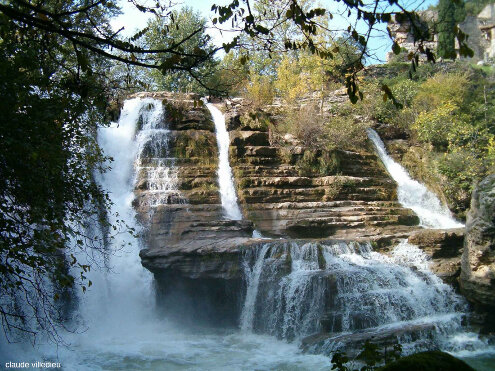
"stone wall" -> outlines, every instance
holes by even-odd
[[[476,16],[467,16],[463,22],[459,24],[459,28],[468,35],[467,42],[468,47],[473,50],[474,54],[472,61],[487,61],[495,56],[495,4],[489,4]],[[418,52],[418,43],[415,42],[411,28],[411,23],[408,18],[399,16],[394,16],[389,23],[388,27],[394,40],[403,48],[410,52]],[[432,36],[430,40],[423,43],[424,47],[428,48],[433,51],[437,50],[438,35],[434,33],[433,26],[438,20],[438,16],[435,11],[428,10],[419,13],[420,18],[425,21],[424,25],[429,31]],[[394,56],[391,51],[387,56],[388,61]],[[456,49],[460,48],[456,39]]]

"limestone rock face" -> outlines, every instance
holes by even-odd
[[[349,239],[365,237],[393,241],[392,235],[404,237],[409,232],[418,228],[419,219],[411,210],[403,208],[397,201],[396,184],[390,177],[370,146],[357,150],[332,150],[309,148],[293,137],[287,136],[274,140],[275,133],[267,129],[283,124],[283,117],[275,111],[250,111],[249,107],[231,103],[225,116],[231,139],[230,156],[240,203],[245,214],[264,235],[275,237],[308,238],[344,238]]]
[[[467,216],[466,235],[462,260],[462,269],[460,278],[461,290],[468,299],[474,303],[488,306],[495,310],[495,174],[492,174],[480,182],[473,194],[471,202],[471,208]]]
[[[217,182],[217,168],[218,154],[213,121],[207,108],[199,102],[199,96],[188,94],[175,94],[164,92],[135,94],[139,97],[150,97],[162,100],[164,109],[163,122],[159,125],[168,131],[166,138],[158,137],[146,144],[151,150],[142,152],[141,167],[137,175],[134,204],[141,222],[147,226],[147,241],[149,246],[165,248],[188,236],[193,239],[200,235],[205,238],[209,234],[216,233],[222,237],[221,229],[230,235],[234,226],[224,224]],[[160,182],[168,180],[168,185],[164,187]],[[153,170],[161,166],[162,170],[158,172]]]
[[[308,148],[295,138],[285,138],[282,142],[274,141],[270,130],[281,118],[265,112],[254,112],[233,101],[227,106],[226,122],[230,135],[229,155],[240,205],[243,215],[243,221],[224,220],[217,180],[218,152],[213,123],[207,109],[197,103],[197,97],[156,94],[152,96],[164,99],[165,115],[163,127],[169,130],[163,152],[149,151],[150,155],[142,159],[143,169],[137,176],[134,205],[141,219],[147,226],[147,248],[141,251],[142,264],[154,274],[158,298],[162,308],[174,308],[178,317],[186,311],[193,318],[233,326],[237,325],[246,288],[245,268],[242,263],[246,252],[267,241],[252,238],[253,228],[259,230],[263,236],[275,238],[270,243],[291,239],[343,239],[357,241],[374,241],[380,248],[394,243],[418,229],[419,218],[410,210],[402,207],[397,200],[396,183],[391,179],[370,145],[358,150],[329,150]],[[154,203],[156,191],[153,187],[150,172],[156,164],[166,164],[176,176],[169,196]],[[165,177],[171,175],[164,172],[161,176]]]
[[[409,243],[416,245],[420,248],[431,258],[430,269],[447,283],[457,286],[458,279],[461,269],[461,258],[463,250],[464,228],[450,229],[445,230],[431,229],[424,229],[413,232],[408,239]]]

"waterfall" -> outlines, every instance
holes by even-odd
[[[212,116],[215,126],[219,154],[218,175],[218,180],[220,191],[221,201],[224,212],[226,218],[232,220],[242,220],[242,214],[238,204],[235,188],[233,180],[232,170],[229,163],[229,143],[230,145],[229,135],[226,129],[225,118],[222,112],[212,104],[208,103],[206,105]]]
[[[251,270],[246,260],[243,262],[247,280],[247,288],[245,300],[240,320],[241,326],[241,330],[246,331],[251,331],[253,327],[254,316],[255,312],[254,308],[259,286],[259,281],[263,265],[265,255],[270,247],[270,244],[265,244],[259,251],[255,250],[250,250],[250,252],[254,251],[257,255],[255,263]]]
[[[178,177],[177,170],[175,166],[175,158],[170,157],[169,142],[169,136],[170,132],[166,126],[164,116],[163,105],[159,100],[145,99],[141,101],[142,108],[138,111],[142,113],[137,122],[138,130],[135,140],[137,149],[137,153],[135,163],[135,174],[147,182],[146,205],[151,212],[155,206],[174,202],[181,202],[183,198],[177,190],[178,184]]]
[[[294,241],[261,244],[252,251],[245,251],[244,263],[252,268],[245,270],[248,283],[248,292],[242,313],[242,326],[247,329],[251,328],[256,332],[266,333],[288,340],[297,340],[321,331],[333,334],[326,341],[324,347],[333,350],[343,346],[352,339],[352,334],[362,333],[369,338],[380,333],[402,334],[401,342],[407,352],[435,348],[453,351],[485,345],[474,336],[464,336],[471,339],[463,344],[459,340],[459,334],[467,334],[461,324],[467,310],[466,302],[429,270],[426,256],[419,248],[404,241],[396,246],[390,256],[374,252],[370,243],[327,242],[315,243],[304,243]]]
[[[443,205],[435,194],[427,189],[424,185],[411,178],[405,169],[388,155],[383,142],[377,133],[370,127],[367,131],[368,136],[373,143],[382,162],[391,176],[398,183],[398,200],[404,207],[412,209],[418,216],[420,220],[420,225],[426,228],[435,228],[439,229],[448,228],[457,228],[464,227],[464,225],[456,221],[452,216],[450,211],[447,206]]]
[[[303,367],[307,369],[322,369],[328,365],[328,357],[302,354],[298,347],[269,337],[238,332],[198,331],[175,325],[161,315],[155,314],[152,286],[152,275],[142,267],[138,254],[140,246],[137,240],[129,235],[117,233],[112,245],[113,253],[110,258],[110,272],[93,269],[87,274],[94,284],[81,297],[79,311],[83,324],[82,333],[64,334],[71,345],[70,349],[47,346],[39,347],[40,353],[15,358],[8,355],[13,346],[6,351],[5,361],[28,360],[58,360],[64,369],[91,370],[126,369],[154,370],[159,369],[232,369],[247,370],[267,368],[272,369]],[[125,102],[119,122],[99,131],[98,140],[106,154],[115,160],[111,163],[112,170],[98,177],[99,182],[109,192],[116,214],[110,222],[122,219],[139,233],[141,229],[136,220],[136,213],[132,205],[136,180],[146,179],[150,208],[168,200],[169,195],[177,193],[173,163],[168,154],[168,133],[163,117],[162,101],[151,99],[132,99]]]
[[[155,314],[151,274],[142,267],[138,254],[140,247],[139,241],[127,234],[115,230],[109,262],[99,262],[97,254],[86,257],[96,267],[99,263],[108,264],[110,270],[93,269],[85,275],[94,282],[80,298],[79,309],[81,332],[64,335],[70,345],[69,349],[49,344],[26,356],[12,352],[13,346],[0,343],[0,363],[11,361],[59,361],[64,369],[86,370],[133,369],[147,370],[166,369],[250,370],[255,369],[300,369],[317,370],[329,368],[329,357],[302,353],[296,341],[323,330],[330,335],[317,351],[345,350],[353,334],[364,334],[369,338],[379,333],[413,329],[415,333],[403,332],[399,340],[407,352],[438,348],[451,351],[479,350],[486,346],[474,334],[465,332],[461,324],[466,308],[466,302],[428,270],[427,258],[420,249],[405,242],[400,243],[389,256],[375,252],[370,244],[331,241],[304,243],[297,241],[262,241],[253,248],[247,248],[241,253],[247,288],[241,318],[241,329],[190,329],[170,323],[164,314]],[[100,184],[109,194],[113,203],[110,223],[122,219],[138,233],[143,229],[136,221],[135,201],[136,181],[145,181],[144,194],[150,208],[169,202],[171,197],[180,197],[177,187],[177,173],[169,151],[169,135],[161,101],[147,98],[126,100],[119,122],[98,131],[98,140],[106,155],[113,157],[110,171],[97,177]],[[227,215],[242,216],[236,201],[227,154],[224,150],[223,172],[227,164],[227,178],[219,173],[219,184],[230,183],[231,193],[230,209],[223,204]],[[218,129],[218,114],[225,134],[225,123],[221,113],[210,105]],[[227,149],[229,142],[221,139]]]
[[[150,194],[152,206],[161,202],[174,187],[174,182],[160,175],[172,171],[162,163],[153,163],[155,158],[164,156],[167,146],[168,129],[164,128],[163,106],[160,100],[135,98],[125,101],[118,123],[113,123],[110,127],[100,129],[98,133],[98,141],[105,154],[113,158],[110,171],[100,175],[97,179],[102,186],[109,194],[113,204],[109,214],[110,222],[114,225],[120,218],[138,234],[143,230],[136,220],[136,212],[132,204],[135,197],[134,190],[137,174],[144,171]],[[142,267],[139,255],[140,245],[139,240],[127,233],[116,233],[110,247],[109,271],[91,270],[93,284],[86,294],[81,295],[80,311],[88,328],[88,335],[77,341],[85,341],[93,337],[103,342],[139,326],[142,318],[152,316],[153,301],[152,282],[152,275]]]

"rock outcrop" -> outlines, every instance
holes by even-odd
[[[324,150],[305,147],[295,138],[288,135],[274,142],[270,128],[281,118],[267,112],[250,110],[237,101],[226,107],[226,124],[231,136],[230,158],[244,221],[224,220],[217,181],[218,154],[213,122],[209,112],[198,100],[198,96],[155,93],[152,97],[163,100],[165,114],[162,126],[169,129],[164,151],[143,152],[142,165],[136,185],[135,207],[142,221],[148,225],[147,246],[140,254],[144,266],[154,274],[159,303],[180,317],[187,311],[195,321],[205,321],[237,327],[246,290],[245,262],[247,251],[258,251],[264,243],[278,244],[288,251],[286,239],[297,239],[300,244],[331,239],[374,242],[374,247],[385,250],[400,239],[409,237],[415,231],[410,241],[420,246],[432,259],[432,268],[447,282],[453,283],[459,275],[462,233],[458,231],[422,231],[418,226],[419,219],[412,211],[401,206],[397,201],[396,184],[390,177],[370,144],[358,150]],[[155,204],[157,190],[152,187],[151,170],[163,163],[168,164],[175,177],[172,191]],[[254,227],[273,240],[269,241],[251,238]],[[315,275],[329,285],[334,281],[331,276]],[[290,268],[290,259],[276,258],[277,262]]]
[[[136,197],[134,203],[141,220],[149,227],[147,239],[150,249],[163,249],[190,241],[223,238],[227,236],[245,236],[250,235],[251,228],[244,223],[238,224],[224,221],[218,188],[217,173],[218,153],[214,125],[210,113],[195,94],[176,94],[162,92],[158,93],[140,93],[131,97],[150,97],[162,100],[164,108],[163,122],[159,126],[169,130],[165,138],[157,138],[154,144],[154,150],[143,153],[135,191]],[[171,178],[168,185],[160,188],[153,185],[154,177]],[[166,165],[167,174],[157,174],[153,170],[160,165]],[[156,202],[161,193],[167,195]]]
[[[280,118],[263,111],[250,111],[241,105],[235,104],[229,107],[226,121],[231,134],[231,160],[240,199],[246,218],[253,221],[258,229],[264,234],[275,237],[310,238],[358,238],[362,237],[377,238],[384,235],[394,235],[404,238],[418,223],[418,218],[411,210],[403,208],[397,201],[396,183],[391,179],[370,145],[358,151],[314,149],[302,146],[295,138],[288,137],[274,143],[269,127],[281,124]]]
[[[466,234],[462,259],[462,267],[460,279],[461,292],[478,308],[484,308],[488,316],[489,330],[495,331],[495,210],[495,174],[492,174],[480,182],[473,193],[470,210],[467,217]]]
[[[417,246],[430,257],[430,269],[445,282],[457,288],[458,284],[458,280],[461,270],[461,258],[463,250],[464,232],[463,228],[457,229],[449,229],[445,230],[433,229],[424,229],[413,232],[408,239],[408,242]]]

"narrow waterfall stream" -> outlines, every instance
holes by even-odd
[[[411,178],[407,171],[401,165],[396,162],[388,155],[383,142],[375,130],[369,128],[367,131],[368,136],[373,143],[382,162],[391,176],[398,183],[398,200],[404,207],[412,209],[418,216],[420,220],[420,225],[426,228],[435,228],[439,229],[448,228],[460,228],[465,226],[455,220],[447,206],[443,205],[435,194],[427,189],[424,185]]]
[[[226,218],[232,220],[242,220],[242,214],[237,201],[237,197],[233,179],[232,170],[229,161],[229,145],[230,141],[228,132],[226,127],[224,114],[216,107],[211,103],[207,103],[206,105],[210,112],[214,121],[217,141],[219,154],[218,173],[218,180],[222,205]]]
[[[210,112],[214,121],[215,125],[219,156],[218,181],[220,190],[221,200],[225,215],[228,219],[235,220],[242,220],[242,214],[237,199],[233,178],[232,170],[230,166],[228,153],[230,141],[226,126],[224,114],[216,107],[210,103],[205,104]],[[244,268],[247,286],[245,301],[243,307],[240,320],[240,327],[243,332],[250,332],[253,330],[254,312],[254,305],[257,297],[259,281],[263,262],[264,252],[269,249],[267,244],[262,250],[254,266],[252,267],[245,263]],[[263,239],[262,233],[254,229],[252,237],[255,238]]]
[[[268,244],[264,244],[260,251],[250,250],[250,252],[257,252],[254,265],[251,269],[246,259],[244,262],[244,267],[247,280],[247,287],[245,300],[241,314],[240,323],[241,330],[246,331],[252,331],[255,313],[255,305],[258,293],[259,282],[263,267],[265,255],[271,246]]]

